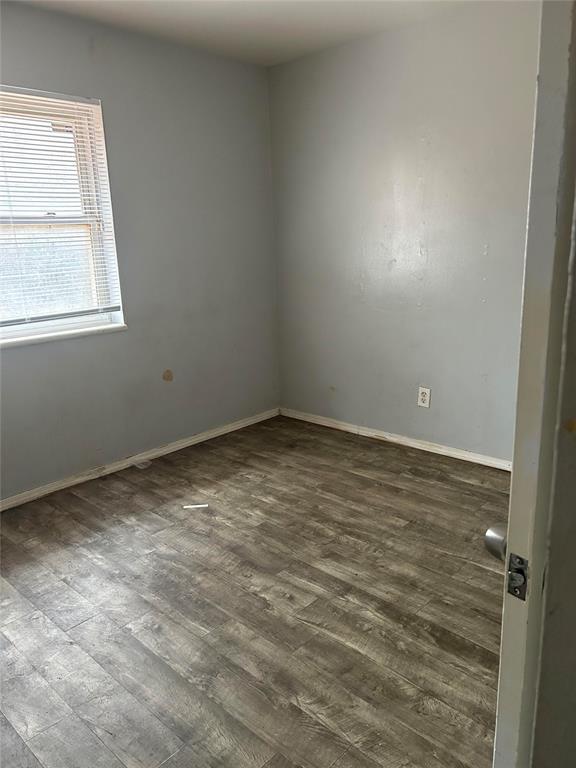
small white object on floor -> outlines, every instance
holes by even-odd
[[[206,503],[202,503],[200,504],[184,505],[183,508],[184,509],[208,508],[206,507],[210,506]]]

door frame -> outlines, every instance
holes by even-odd
[[[576,6],[573,0],[551,0],[542,2],[538,74],[526,244],[517,407],[508,535],[508,551],[529,559],[528,592],[525,603],[505,591],[494,756],[493,768],[537,768],[532,759],[532,752],[545,607],[545,579],[550,555],[549,540],[559,419],[559,406],[563,372],[563,343],[570,292],[570,257],[576,158]]]

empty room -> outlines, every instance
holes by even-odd
[[[574,768],[576,757],[576,604],[573,598],[576,565],[576,303],[573,298],[576,158],[576,21],[570,0],[5,0],[0,6],[0,400],[1,464],[0,765],[18,768]]]

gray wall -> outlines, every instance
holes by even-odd
[[[275,274],[272,251],[268,101],[265,71],[167,43],[27,7],[2,4],[2,83],[101,99],[105,124],[120,273],[128,331],[7,349],[2,353],[2,493],[5,497],[278,405],[277,383]],[[163,382],[161,372],[168,367],[174,371],[174,382]]]
[[[286,407],[505,459],[511,458],[518,356],[521,291],[537,54],[539,3],[472,3],[418,26],[407,27],[275,68],[272,75],[272,115],[281,319],[281,402]],[[432,407],[428,410],[416,407],[418,383],[432,387]]]
[[[2,352],[2,496],[8,496],[279,405],[503,458],[511,457],[523,256],[537,44],[538,3],[470,4],[430,21],[316,55],[272,71],[269,84],[266,71],[161,41],[9,2],[2,7],[2,83],[102,98],[127,331],[9,349]],[[274,255],[268,107],[268,84],[273,112],[276,242]],[[416,408],[417,384],[432,386],[432,409]],[[282,350],[282,394],[278,393],[277,350]],[[165,367],[174,370],[174,382],[161,380]],[[277,338],[278,298],[282,338]]]

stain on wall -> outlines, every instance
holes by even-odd
[[[102,99],[119,267],[127,331],[2,350],[2,496],[6,497],[278,406],[275,274],[270,203],[271,187],[267,77],[263,70],[172,43],[20,4],[2,4],[2,83]],[[167,358],[177,373],[168,397],[162,373]]]

